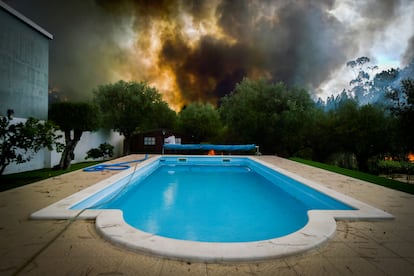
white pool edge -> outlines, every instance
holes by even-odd
[[[189,241],[172,239],[150,234],[136,229],[125,223],[120,210],[109,210],[97,216],[96,221],[96,229],[101,235],[113,243],[136,251],[157,255],[171,259],[175,259],[187,261],[198,261],[212,263],[255,261],[282,257],[302,252],[318,246],[327,240],[335,233],[336,227],[336,223],[332,216],[314,211],[309,212],[310,221],[305,227],[298,231],[289,235],[279,238],[261,241],[251,242],[218,243]]]
[[[96,228],[99,234],[113,243],[129,249],[150,254],[153,254],[172,259],[178,259],[187,261],[218,262],[232,262],[255,261],[273,258],[278,258],[303,252],[321,245],[335,233],[336,227],[336,220],[365,220],[394,219],[392,215],[362,202],[295,174],[253,157],[246,157],[282,173],[298,181],[330,196],[357,209],[358,210],[312,210],[308,212],[309,221],[303,228],[289,235],[273,239],[253,242],[234,242],[230,243],[200,242],[172,239],[159,236],[144,232],[132,227],[124,221],[121,210],[71,210],[70,208],[88,197],[92,194],[131,174],[135,171],[160,157],[156,157],[145,161],[132,168],[123,171],[59,201],[30,215],[31,219],[96,219]]]

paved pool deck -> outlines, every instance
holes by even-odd
[[[300,255],[258,262],[222,264],[218,263],[184,262],[166,259],[127,250],[114,245],[100,237],[96,231],[94,221],[77,220],[72,222],[65,220],[30,220],[29,215],[34,212],[112,175],[117,171],[91,172],[77,171],[0,193],[0,275],[230,275],[414,275],[414,195],[393,190],[312,167],[274,156],[259,156],[260,159],[292,172],[383,210],[395,216],[395,220],[369,221],[338,221],[336,232],[332,239],[318,247]],[[117,163],[130,160],[141,159],[144,155],[131,155],[111,162]]]

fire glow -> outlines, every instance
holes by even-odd
[[[410,162],[414,162],[414,153],[410,152],[407,156],[407,158]]]

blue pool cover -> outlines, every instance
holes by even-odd
[[[172,150],[206,150],[227,151],[249,151],[257,149],[255,144],[239,145],[225,145],[205,144],[165,144],[163,149]]]

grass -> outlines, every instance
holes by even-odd
[[[29,184],[38,181],[70,172],[94,165],[103,162],[101,161],[94,161],[92,162],[83,162],[71,165],[70,169],[66,170],[58,170],[49,168],[19,173],[4,175],[0,176],[0,192]]]
[[[405,183],[387,178],[365,173],[359,171],[342,168],[335,166],[317,162],[303,159],[294,157],[296,158],[290,158],[290,160],[305,164],[333,172],[344,175],[372,183],[386,187],[396,190],[402,191],[407,193],[414,194],[414,185]]]

